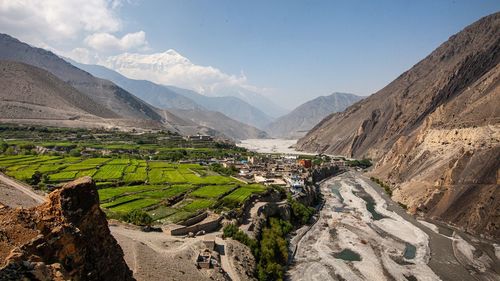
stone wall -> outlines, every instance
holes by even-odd
[[[187,219],[181,223],[180,224],[184,226],[189,226],[193,225],[202,221],[206,218],[207,218],[208,214],[207,212],[204,212],[191,218]]]
[[[175,229],[171,230],[171,235],[178,236],[182,235],[186,235],[191,232],[193,233],[197,233],[199,231],[203,230],[206,232],[210,232],[214,231],[219,228],[221,220],[222,220],[222,216],[219,216],[218,218],[204,222],[202,222],[189,226],[185,226]]]

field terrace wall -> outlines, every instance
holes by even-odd
[[[214,219],[207,218],[204,220],[196,224],[190,226],[186,226],[180,227],[176,229],[173,229],[170,231],[171,235],[177,236],[186,235],[190,233],[196,234],[198,231],[212,232],[218,229],[220,225],[220,223],[223,218],[222,216],[218,216],[217,218],[212,218]]]
[[[265,193],[263,194],[252,194],[243,204],[240,209],[241,211],[241,215],[237,215],[236,219],[237,219],[239,224],[242,224],[246,217],[245,214],[249,214],[250,213],[250,209],[254,206],[254,203],[259,202],[278,202],[282,200],[280,194],[274,190],[270,189]]]
[[[181,225],[186,226],[191,226],[198,223],[202,221],[208,217],[208,212],[204,212],[202,213],[197,215],[191,218],[189,218],[180,223]]]

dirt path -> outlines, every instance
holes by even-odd
[[[232,281],[241,281],[241,280],[238,273],[234,270],[234,266],[231,260],[228,258],[227,245],[226,241],[220,238],[216,238],[215,242],[219,245],[222,245],[225,250],[224,252],[225,253],[220,255],[221,259],[221,265],[225,272],[228,274]]]
[[[45,202],[45,197],[33,191],[31,186],[25,184],[11,178],[7,176],[2,173],[0,173],[0,182],[1,182],[8,186],[16,188],[17,190],[21,192],[26,196],[32,199],[35,203],[35,205],[41,204]]]

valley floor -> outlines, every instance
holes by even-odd
[[[360,174],[352,172],[348,172],[323,182],[321,187],[325,202],[318,221],[299,241],[294,261],[288,273],[290,280],[451,280],[500,280],[500,275],[492,269],[498,268],[499,263],[492,246],[486,252],[479,241],[473,245],[465,234],[449,231],[448,236],[443,234],[442,226],[417,221],[383,193],[382,189]]]

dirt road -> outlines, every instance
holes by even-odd
[[[27,205],[22,207],[30,207],[35,206],[41,204],[45,202],[45,197],[33,191],[31,186],[25,184],[11,178],[1,173],[0,174],[0,182],[5,185],[3,189],[5,190],[5,194],[2,194],[2,197],[12,196],[16,196],[18,198],[14,198],[20,203],[16,203],[16,205],[23,206],[22,202],[25,201]],[[23,196],[32,199],[30,200],[22,200],[19,196]],[[9,190],[10,188],[15,188],[15,190]],[[7,197],[2,199],[7,200]]]

